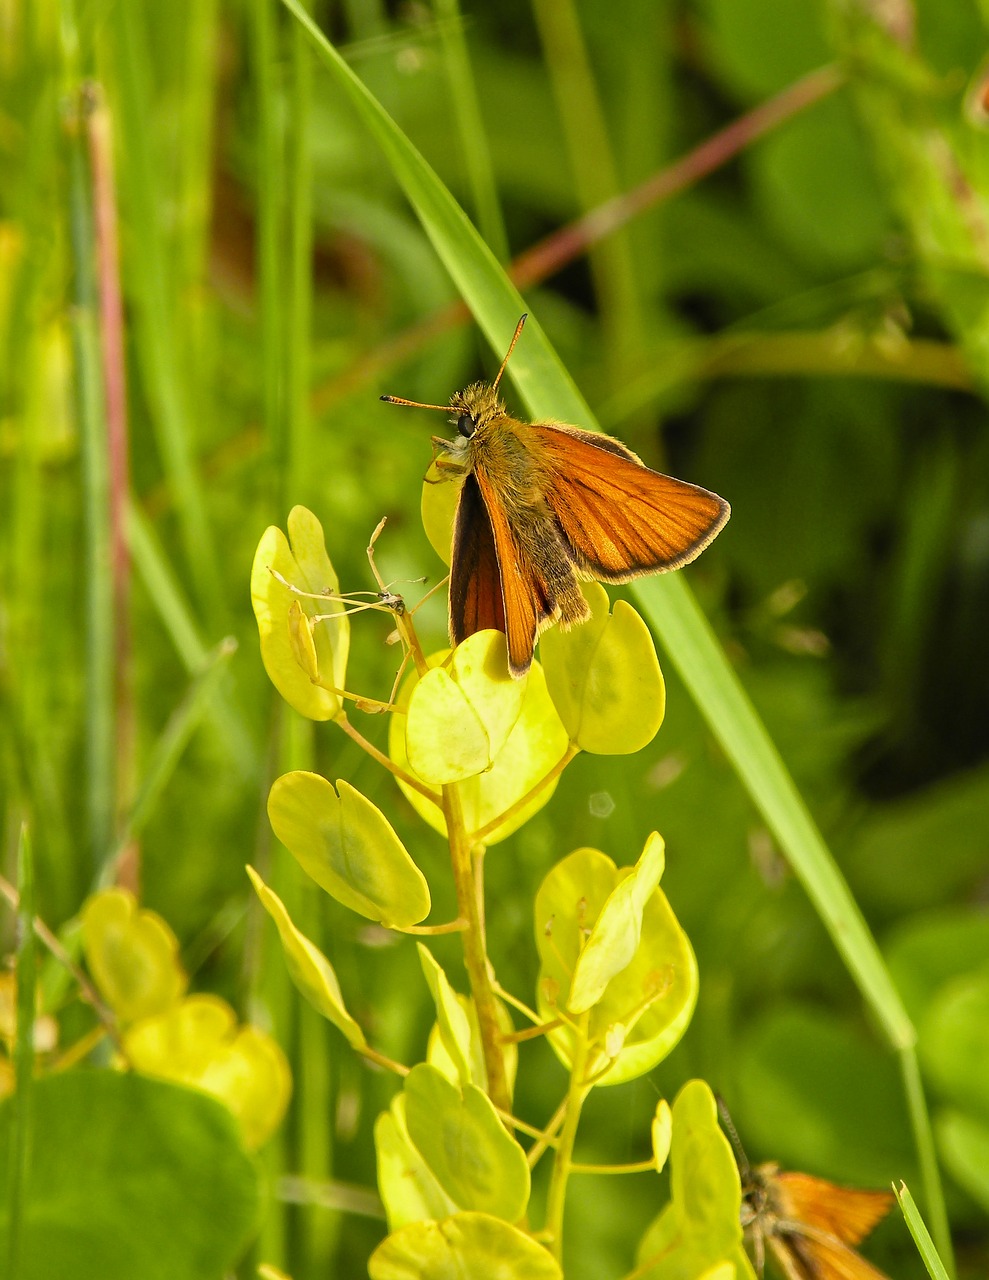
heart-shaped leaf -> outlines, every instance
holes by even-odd
[[[140,909],[131,893],[123,888],[114,888],[95,894],[87,900],[82,910],[82,942],[88,968],[101,994],[123,1024],[163,1011],[178,1001],[186,990],[187,978],[179,960],[178,941],[168,924],[154,912]]]
[[[287,517],[288,539],[277,526],[270,526],[263,534],[255,554],[251,578],[252,603],[259,629],[261,657],[269,677],[283,698],[302,715],[314,720],[330,720],[341,711],[342,701],[333,690],[344,688],[349,650],[349,624],[344,605],[339,599],[339,580],[326,552],[322,527],[314,514],[302,506],[295,506]],[[324,620],[311,625],[308,620],[322,614]]]
[[[269,792],[268,813],[275,834],[305,870],[323,888],[344,905],[370,919],[399,927],[418,923],[428,915],[430,904],[428,884],[381,810],[347,782],[338,780],[336,789],[319,774],[296,770],[277,779]]]
[[[408,703],[406,727],[406,753],[412,769],[423,781],[435,786],[462,781],[490,769],[520,717],[526,681],[513,679],[509,673],[506,642],[503,633],[488,630],[475,633],[457,646],[448,662],[432,668],[415,684]]]
[[[619,600],[610,614],[607,592],[598,583],[590,582],[581,585],[591,610],[591,619],[572,629],[552,628],[540,639],[540,657],[545,670],[548,690],[572,741],[584,751],[600,754],[628,754],[639,750],[653,739],[665,715],[665,685],[650,631],[634,608]]]

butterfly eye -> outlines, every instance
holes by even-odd
[[[457,428],[460,434],[467,438],[471,437],[474,433],[477,425],[474,419],[471,415],[465,413],[460,415],[457,421]]]

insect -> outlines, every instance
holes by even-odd
[[[767,1247],[787,1280],[887,1280],[886,1276],[853,1250],[888,1212],[894,1200],[892,1193],[842,1187],[824,1179],[804,1173],[783,1171],[773,1162],[751,1167],[723,1101],[719,1099],[720,1117],[734,1148],[742,1183],[741,1224],[752,1251],[758,1275],[763,1275]]]
[[[776,1164],[764,1164],[748,1170],[748,1183],[743,1181],[742,1224],[752,1242],[757,1267],[761,1275],[767,1245],[787,1280],[886,1280],[886,1276],[853,1250],[888,1212],[894,1199],[891,1193],[847,1188],[804,1173],[781,1171]]]
[[[432,437],[440,480],[463,480],[454,525],[449,596],[449,631],[453,645],[489,627],[505,633],[511,674],[518,679],[529,671],[538,634],[556,622],[567,628],[587,620],[590,612],[578,585],[581,578],[621,584],[642,575],[676,569],[692,561],[715,537],[731,515],[728,503],[712,492],[653,471],[617,439],[554,422],[527,424],[511,416],[496,391],[527,317],[523,314],[493,384],[477,382],[454,394],[447,405],[428,405],[389,395],[380,397],[388,402],[450,413],[459,436],[452,441]]]

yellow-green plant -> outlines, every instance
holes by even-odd
[[[403,1085],[375,1126],[379,1187],[391,1232],[370,1260],[375,1280],[456,1273],[527,1277],[560,1275],[565,1201],[582,1107],[592,1089],[638,1078],[667,1056],[687,1027],[696,1001],[699,975],[691,946],[660,886],[666,850],[658,833],[650,835],[634,866],[619,866],[600,849],[577,848],[548,870],[534,897],[534,924],[539,960],[533,996],[508,992],[498,982],[484,931],[483,867],[486,854],[549,802],[561,773],[581,751],[619,755],[644,747],[660,728],[665,708],[665,686],[649,630],[629,604],[610,604],[599,584],[585,585],[592,618],[571,632],[550,631],[526,678],[510,677],[503,634],[480,631],[452,650],[423,653],[410,609],[382,583],[372,605],[391,610],[405,655],[392,698],[384,702],[346,688],[351,613],[362,604],[342,593],[315,515],[298,506],[288,515],[288,536],[270,527],[260,541],[252,570],[252,594],[265,666],[275,686],[295,709],[312,720],[332,720],[390,772],[422,821],[447,839],[458,917],[432,924],[430,887],[384,813],[350,784],[295,770],[275,780],[267,806],[274,831],[308,876],[346,907],[394,931],[422,936],[459,932],[470,991],[464,996],[422,941],[418,956],[437,1016],[424,1063],[395,1063],[374,1047],[352,1014],[329,961],[292,921],[284,904],[251,868],[251,881],[277,926],[291,976],[306,999],[339,1029],[355,1052],[395,1073]],[[720,1192],[708,1208],[722,1224],[698,1243],[694,1199],[682,1190],[643,1243],[649,1275],[689,1274],[665,1268],[666,1242],[676,1242],[675,1257],[717,1265],[740,1251],[738,1172],[718,1133],[713,1099],[697,1081],[670,1109],[662,1102],[654,1123],[652,1167],[661,1167],[671,1146],[681,1169],[710,1167]],[[545,1035],[568,1075],[559,1107],[539,1129],[523,1123],[511,1112],[519,1042]],[[389,715],[388,754],[373,746],[351,721],[352,710]],[[531,1221],[530,1171],[544,1158],[551,1165],[543,1222]],[[442,514],[433,510],[426,523],[439,528]],[[526,1022],[516,1031],[508,1005]]]

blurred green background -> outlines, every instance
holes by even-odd
[[[264,677],[247,591],[251,557],[261,532],[301,501],[319,515],[345,590],[370,586],[364,546],[385,515],[377,559],[388,581],[442,576],[417,516],[433,418],[378,403],[382,391],[433,402],[498,365],[469,320],[386,164],[285,11],[269,0],[0,1],[0,747],[5,874],[12,879],[17,827],[26,816],[34,829],[40,914],[55,929],[69,922],[123,840],[122,877],[177,930],[196,983],[273,1027],[294,1067],[294,1107],[266,1156],[273,1194],[259,1252],[296,1278],[360,1275],[384,1224],[373,1216],[289,1202],[332,1180],[332,1199],[362,1210],[375,1180],[369,1130],[394,1085],[364,1069],[298,1000],[243,874],[247,860],[262,868],[335,964],[350,1007],[382,1050],[407,1062],[422,1056],[432,1005],[408,947],[321,896],[274,845],[263,810],[271,778],[293,766],[348,779],[384,808],[431,881],[438,920],[452,907],[443,841],[420,825],[389,779],[332,727],[300,724]],[[315,18],[456,195],[504,262],[619,192],[630,190],[825,63],[842,69],[816,103],[788,97],[775,125],[746,149],[724,140],[715,172],[634,217],[524,293],[602,423],[654,465],[724,494],[733,520],[688,576],[842,867],[916,1021],[961,1275],[984,1275],[989,1257],[989,516],[989,153],[981,92],[989,6],[966,0],[871,5],[850,0],[505,0],[497,4],[317,3]],[[643,1159],[654,1102],[700,1074],[726,1098],[751,1156],[866,1185],[919,1180],[898,1071],[818,920],[688,697],[670,673],[667,722],[652,745],[631,759],[578,758],[547,808],[487,859],[488,935],[501,983],[532,1000],[532,894],[550,863],[585,843],[630,864],[654,827],[668,840],[665,889],[699,956],[702,998],[686,1040],[650,1078],[591,1098],[577,1151],[583,1161]],[[619,1276],[666,1192],[653,1176],[573,1181],[568,1277]],[[124,449],[108,437],[94,242],[94,176],[99,209],[117,211],[129,462],[129,566],[112,573],[108,492],[123,475]],[[348,687],[385,698],[397,663],[385,618],[355,618]],[[517,1111],[536,1124],[556,1109],[564,1075],[547,1048],[524,1050]],[[875,1257],[896,1277],[922,1273],[899,1219],[879,1229]],[[196,699],[211,650],[228,634],[240,644]],[[445,641],[440,598],[418,615],[429,647]],[[357,715],[362,731],[383,742],[385,721]],[[435,951],[456,972],[457,942],[446,939]]]

